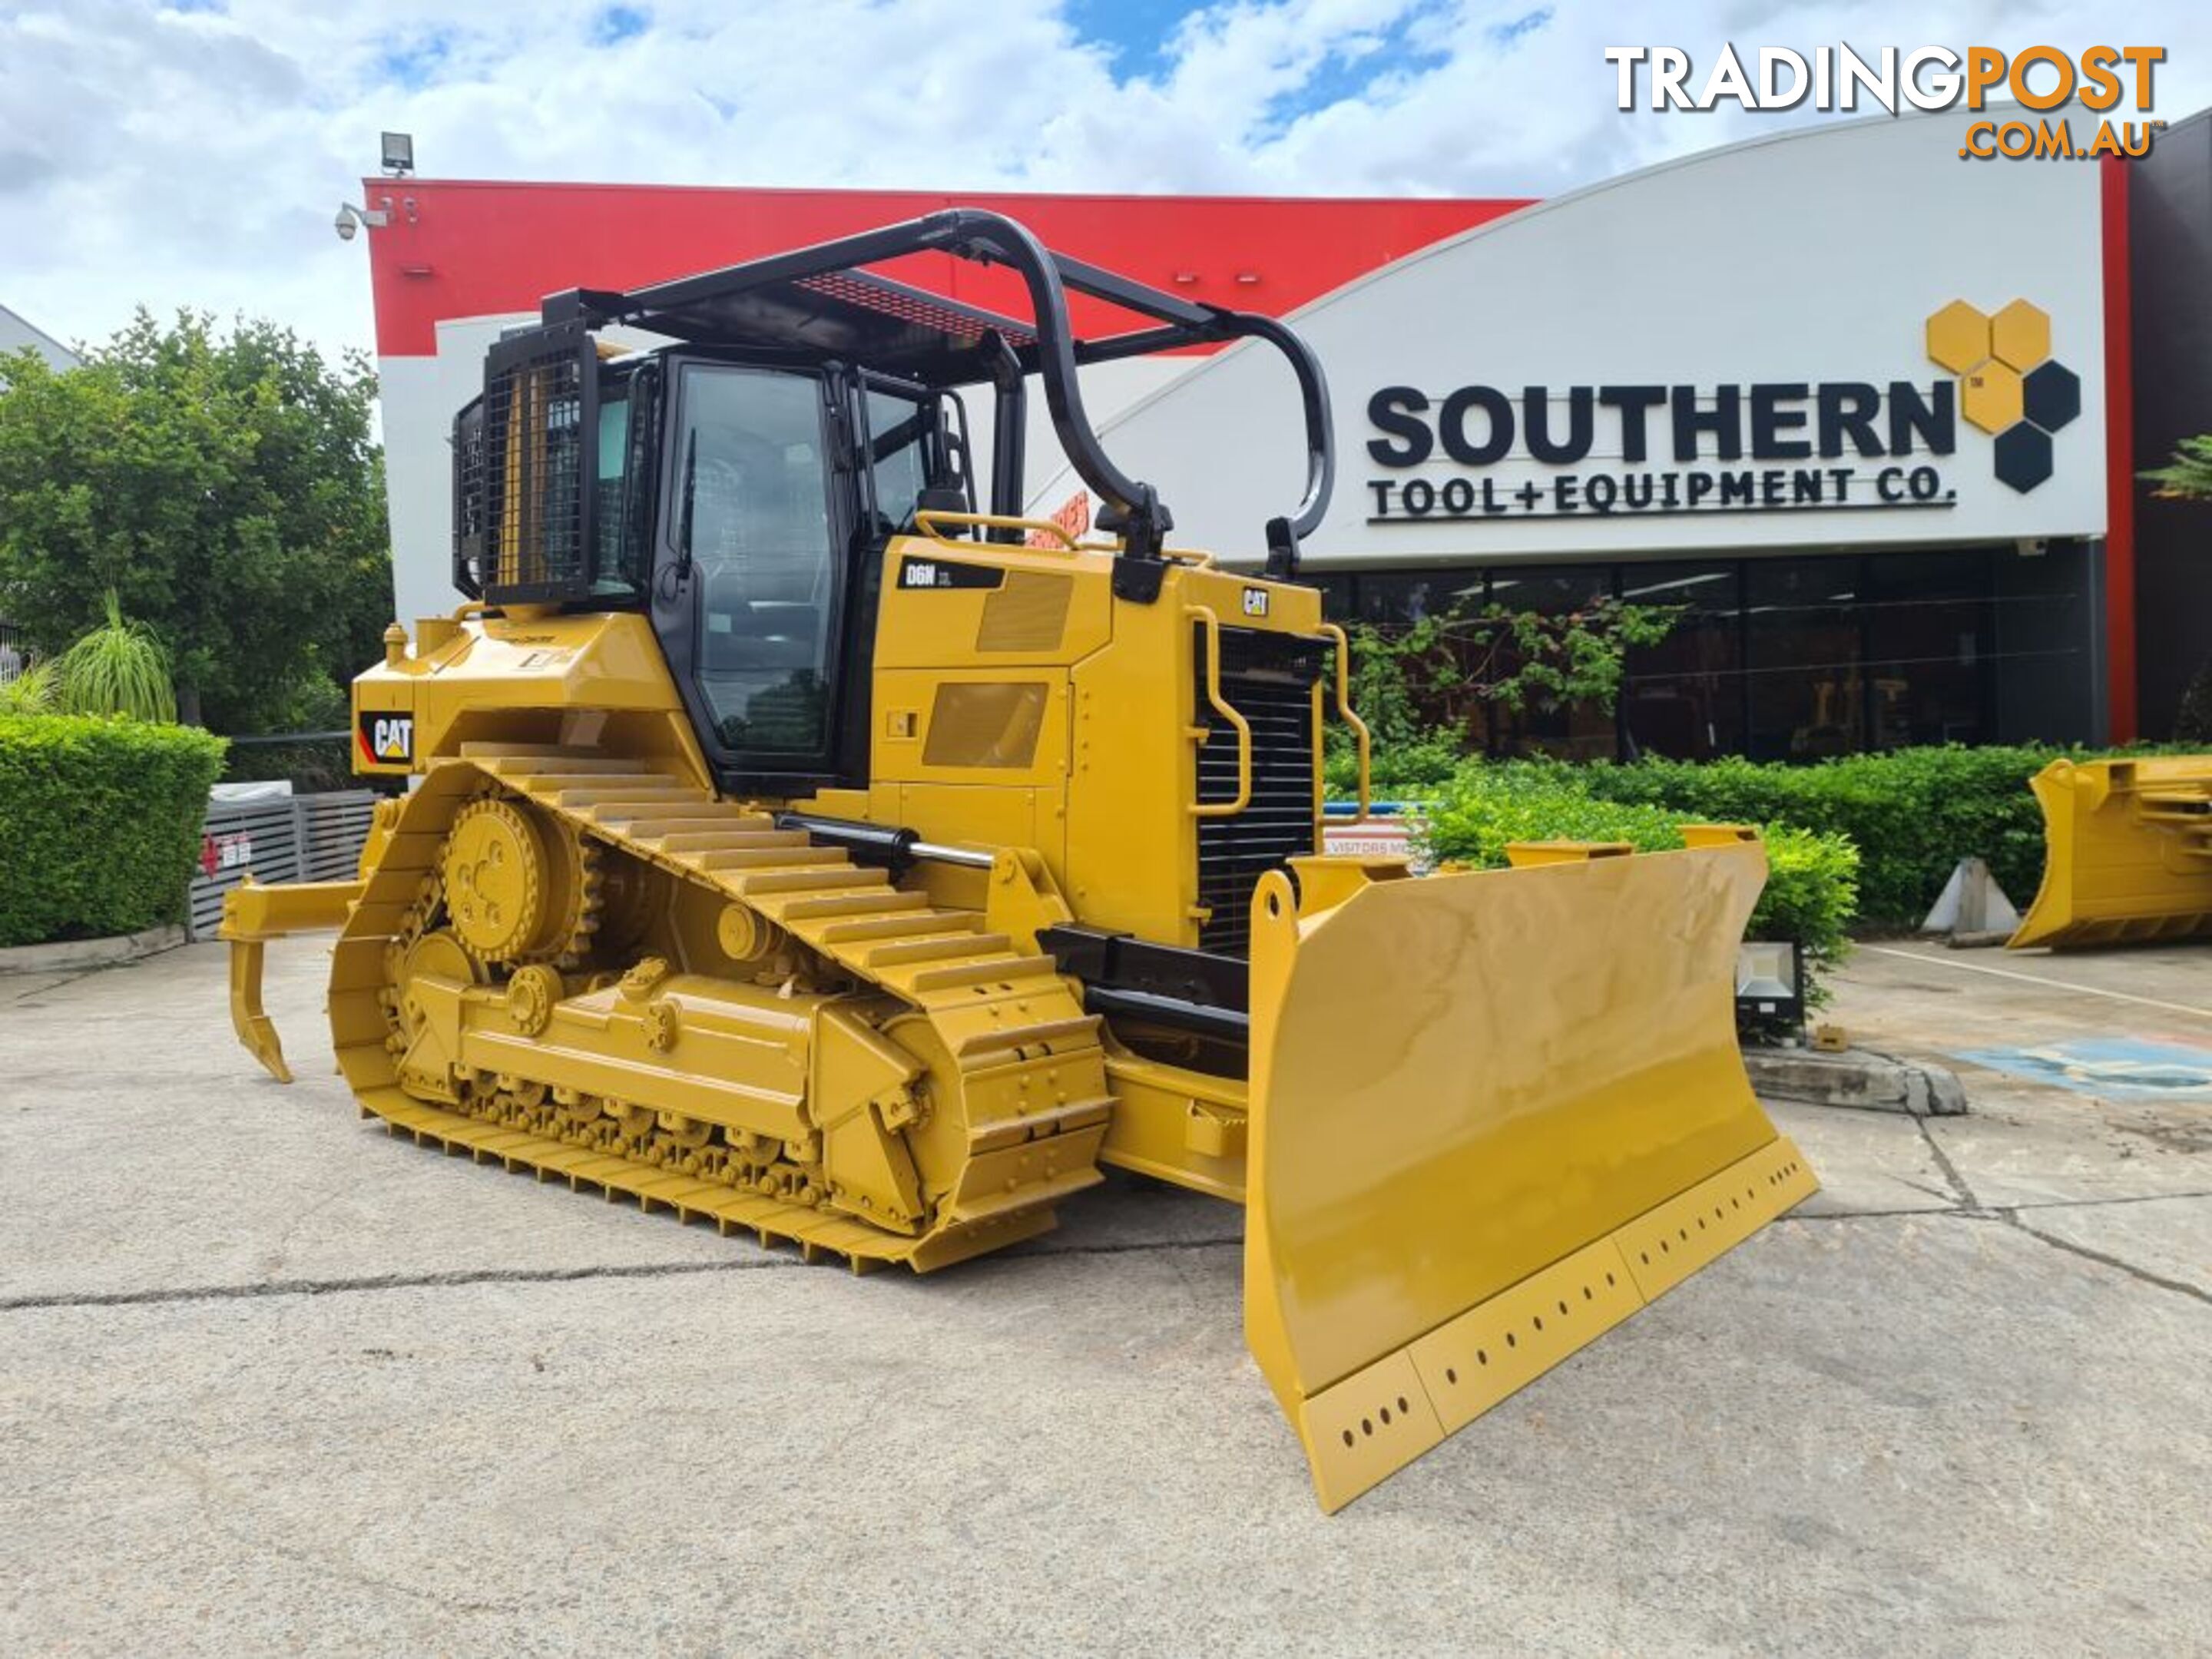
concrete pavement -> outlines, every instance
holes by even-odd
[[[2206,1375],[2212,1375],[2212,1107],[2188,1099],[2110,1100],[1962,1065],[1977,1115],[1949,1121],[1778,1106],[1826,1183],[1823,1194],[1332,1520],[1313,1506],[1300,1454],[1242,1348],[1237,1212],[1215,1202],[1124,1181],[1066,1207],[1058,1235],[933,1279],[849,1274],[392,1141],[354,1115],[319,1027],[321,953],[312,940],[272,951],[270,1000],[301,1082],[269,1084],[229,1038],[217,949],[195,946],[108,972],[0,981],[0,1650],[550,1652],[622,1647],[672,1653],[1257,1652],[2171,1651],[2212,1646]],[[1834,1012],[1867,1042],[1933,1054],[2110,1030],[2212,1044],[2212,1020],[1868,951],[1845,973]],[[2203,1000],[2212,953],[2171,951],[2061,963],[1970,958],[2033,974],[2084,971],[2179,1009]]]

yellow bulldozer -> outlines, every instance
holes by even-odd
[[[930,1271],[1037,1236],[1110,1165],[1245,1205],[1246,1336],[1333,1510],[1382,1480],[1813,1191],[1813,1175],[1752,1097],[1734,1040],[1732,965],[1765,867],[1753,831],[1714,826],[1673,853],[1553,842],[1516,849],[1511,869],[1415,878],[1403,862],[1322,852],[1324,727],[1341,722],[1366,769],[1366,734],[1347,702],[1347,645],[1298,571],[1334,477],[1328,398],[1319,364],[1279,322],[1181,299],[1052,252],[1003,216],[955,209],[858,236],[635,291],[567,291],[488,353],[483,391],[453,428],[455,614],[422,621],[354,684],[357,772],[389,781],[356,883],[240,888],[226,908],[234,1023],[271,1073],[289,1077],[260,994],[264,940],[335,927],[327,1009],[337,1064],[367,1114],[399,1134],[820,1256]],[[1175,546],[1159,491],[1115,466],[1084,411],[1081,366],[1224,342],[1280,351],[1297,380],[1307,446],[1304,499],[1266,526],[1261,574]],[[1066,457],[1098,504],[1096,540],[1022,516],[1026,395],[1036,381]],[[1026,320],[955,301],[868,268],[932,252],[1002,267],[1026,294]],[[992,398],[988,511],[976,505],[962,388]],[[1079,338],[1070,291],[1132,320]]]

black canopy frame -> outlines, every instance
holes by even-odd
[[[541,311],[547,327],[628,325],[693,343],[766,349],[865,364],[940,390],[988,382],[995,391],[993,512],[1020,514],[1026,376],[1040,378],[1057,439],[1081,480],[1103,503],[1097,522],[1124,542],[1115,586],[1125,598],[1149,600],[1159,592],[1162,539],[1174,521],[1152,483],[1130,477],[1108,456],[1082,403],[1079,367],[1248,337],[1272,345],[1291,362],[1300,392],[1307,454],[1305,491],[1294,510],[1265,526],[1270,574],[1295,574],[1300,541],[1320,526],[1334,488],[1334,445],[1326,380],[1310,349],[1275,319],[1188,301],[1047,248],[1025,227],[1000,213],[958,207],[847,238],[625,292],[577,289],[548,297]],[[863,267],[931,251],[1011,270],[1024,281],[1034,317],[1025,323],[873,274]],[[1072,289],[1151,320],[1152,325],[1088,340],[1075,336],[1065,296]]]

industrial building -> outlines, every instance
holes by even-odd
[[[0,305],[0,356],[27,348],[37,350],[51,367],[59,370],[75,367],[80,361],[77,354],[4,305]]]
[[[371,248],[402,615],[447,605],[449,422],[477,387],[484,345],[556,289],[634,286],[967,202],[1012,212],[1066,251],[1197,298],[1291,317],[1329,374],[1340,463],[1334,505],[1306,556],[1335,613],[1389,625],[1465,604],[1571,608],[1599,593],[1683,607],[1671,635],[1633,653],[1618,714],[1500,716],[1491,736],[1500,750],[1802,757],[1936,741],[2117,741],[2166,732],[2188,678],[2212,655],[2210,508],[2153,500],[2134,475],[2212,422],[2212,331],[2192,301],[2212,277],[2212,118],[2180,123],[2136,161],[1961,161],[1961,116],[1942,114],[1813,125],[1636,173],[1547,201],[1241,199],[699,189],[370,179]],[[1235,349],[1101,368],[1087,398],[1109,447],[1176,506],[1178,542],[1257,560],[1262,521],[1297,494],[1295,417],[1264,355]],[[933,256],[890,273],[988,307],[1014,305],[994,280]],[[1034,513],[1080,510],[1073,478],[1032,461]],[[1050,428],[1033,413],[1032,456],[1050,455]],[[988,455],[988,408],[975,407],[975,454]]]

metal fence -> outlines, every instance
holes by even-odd
[[[4,684],[17,678],[30,661],[30,653],[27,642],[16,624],[0,619],[0,684]]]
[[[194,939],[211,939],[220,921],[223,895],[241,882],[249,870],[258,884],[353,879],[371,822],[376,794],[362,790],[211,802],[204,830],[198,871],[190,885],[189,931]]]

